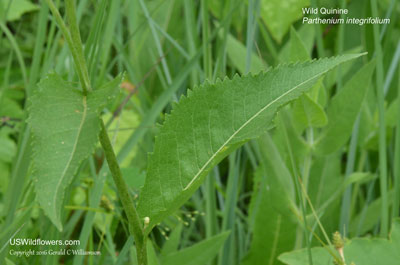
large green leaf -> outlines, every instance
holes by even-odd
[[[308,89],[325,73],[339,64],[361,56],[357,54],[340,56],[333,58],[297,64],[282,65],[274,69],[254,76],[250,75],[241,77],[236,76],[232,79],[219,80],[214,84],[207,83],[188,92],[188,96],[181,99],[179,103],[175,105],[171,115],[167,115],[164,124],[155,140],[154,152],[149,157],[149,164],[145,184],[141,192],[138,207],[139,214],[142,218],[149,217],[150,221],[147,232],[164,218],[179,208],[195,191],[201,184],[208,172],[225,156],[248,140],[257,137],[266,131],[271,125],[271,121],[279,107],[298,97]]]
[[[167,255],[162,257],[162,265],[173,265],[177,264],[194,265],[201,265],[206,264],[212,260],[216,256],[223,245],[230,232],[225,232],[207,239],[200,242],[192,246]]]
[[[393,265],[399,264],[400,256],[400,221],[396,220],[393,224],[390,240],[379,238],[357,238],[346,242],[343,251],[345,259],[348,265],[352,262],[357,265],[376,265],[378,264]],[[308,264],[307,250],[304,249],[283,254],[279,258],[283,263],[290,265],[307,265]],[[314,264],[333,264],[333,259],[327,250],[321,247],[317,247],[312,249],[313,260]]]
[[[338,150],[343,145],[344,145],[351,135],[354,123],[359,113],[370,83],[370,82],[375,66],[374,60],[359,70],[333,98],[327,110],[328,116],[328,124],[321,137],[316,144],[316,151],[320,154],[328,154]]]
[[[118,77],[109,83],[85,96],[71,83],[65,81],[54,73],[49,75],[38,84],[39,90],[31,97],[30,115],[28,121],[32,130],[33,138],[33,156],[34,170],[33,177],[35,184],[38,201],[45,212],[58,229],[62,231],[61,214],[65,189],[70,183],[82,160],[89,156],[98,140],[100,125],[99,113],[105,105],[114,95],[122,77]]]

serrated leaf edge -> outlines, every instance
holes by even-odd
[[[299,87],[316,78],[323,75],[331,69],[329,69],[316,75],[306,80],[295,86],[278,97],[265,106],[251,117],[232,134],[220,147],[206,162],[198,172],[183,190],[188,190],[204,171],[207,167],[213,160],[228,144],[235,136],[253,120],[273,104],[290,93],[295,90]],[[294,63],[283,64],[276,67],[271,71],[277,71],[281,67],[286,65],[291,66],[295,66],[301,64],[303,64],[299,62]],[[262,75],[260,74],[266,74],[268,71],[262,72],[254,76]],[[311,60],[302,63],[305,64],[312,62],[316,60]],[[235,75],[233,79],[240,78],[240,75]],[[327,60],[329,58],[324,58],[317,61]],[[225,78],[222,82],[226,82]],[[249,76],[248,74],[243,77]],[[209,85],[215,85],[213,84],[206,84]],[[229,78],[228,81],[232,81]]]

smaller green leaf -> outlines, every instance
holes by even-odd
[[[317,153],[326,155],[337,150],[346,143],[350,136],[353,128],[354,123],[359,113],[370,83],[371,77],[375,67],[375,62],[371,61],[358,71],[333,98],[327,110],[329,122],[320,139],[318,139],[315,148]]]
[[[328,122],[327,116],[321,106],[312,100],[309,96],[305,94],[293,103],[293,111],[294,121],[301,124],[306,127],[324,127]]]
[[[237,68],[240,73],[245,74],[246,56],[247,51],[245,46],[239,41],[231,35],[229,34],[227,37],[227,45],[226,47],[229,60],[231,61],[233,65]],[[258,54],[252,53],[251,61],[250,72],[255,73],[257,73],[267,68],[265,62],[256,55]]]
[[[279,178],[266,164],[266,167],[261,166],[257,169],[256,173],[254,189],[251,200],[252,208],[250,216],[250,220],[252,220],[252,230],[253,234],[250,249],[248,253],[242,261],[241,265],[270,265],[281,264],[277,259],[278,255],[293,248],[296,236],[297,223],[289,216],[282,214],[282,208],[282,203],[278,204],[274,202],[284,201],[289,202],[281,198],[286,195],[274,191],[278,189],[280,190],[279,183],[267,180]],[[291,204],[283,206],[289,210]]]
[[[61,214],[65,190],[71,182],[81,162],[91,154],[97,142],[100,129],[100,112],[109,100],[114,97],[117,87],[121,80],[121,75],[97,90],[92,91],[86,96],[71,83],[64,80],[56,74],[52,73],[38,83],[39,90],[31,97],[28,122],[31,128],[33,139],[33,153],[32,157],[34,166],[33,179],[35,184],[37,199],[42,208],[58,229],[62,231]]]
[[[324,127],[327,123],[327,118],[323,108],[306,94],[294,101],[293,106],[293,115],[295,124],[302,129],[309,127]],[[299,35],[293,27],[291,27],[290,36],[290,41],[289,43],[290,51],[288,60],[292,62],[305,61],[310,59],[310,55],[305,46]],[[319,90],[325,90],[321,82],[317,82],[314,86],[309,93],[317,94]]]
[[[10,117],[15,119],[15,118],[19,119],[23,118],[24,113],[22,107],[13,99],[4,95],[5,96],[1,98],[0,105],[0,116],[5,116]]]
[[[314,42],[315,36],[315,29],[314,27],[310,27],[307,25],[302,25],[296,32],[298,36],[306,50],[307,54],[310,55],[313,49],[315,41]],[[279,58],[281,62],[285,62],[289,61],[290,57],[292,44],[290,40],[285,43],[279,53]]]
[[[202,265],[206,264],[212,260],[217,254],[223,245],[228,236],[230,232],[228,231],[209,238],[198,243],[192,246],[173,253],[167,255],[162,257],[162,265],[174,265],[178,264],[193,265]]]
[[[141,171],[140,170],[139,168],[135,167],[129,167],[127,168],[121,168],[121,170],[123,177],[125,180],[128,186],[129,187],[134,190],[138,191],[139,189],[143,187],[145,180],[145,173]]]
[[[147,253],[148,265],[160,265],[160,263],[157,256],[153,245],[151,240],[147,240]]]
[[[383,198],[379,197],[365,206],[361,212],[353,218],[352,218],[349,229],[350,234],[356,235],[363,234],[373,229],[375,225],[379,222],[380,218],[380,214],[376,214],[381,211],[380,210],[382,206],[382,199]],[[393,200],[393,195],[395,194],[391,190],[388,194],[388,199],[390,205]]]
[[[325,82],[327,88],[330,88],[336,84],[338,77],[339,70],[342,77],[345,77],[350,74],[353,70],[355,71],[359,68],[356,68],[358,64],[356,61],[348,61],[340,66],[340,71],[338,68],[331,71],[326,75]],[[363,47],[359,46],[355,47],[355,48],[347,50],[344,52],[345,54],[349,53],[350,54],[355,53],[359,53],[363,51]]]
[[[291,62],[304,61],[310,59],[310,54],[307,50],[302,40],[301,40],[299,35],[293,27],[291,27],[290,34],[290,40],[289,44],[290,50],[289,57]]]
[[[181,234],[183,226],[182,223],[179,223],[173,230],[169,236],[169,239],[167,240],[163,246],[162,250],[162,254],[165,255],[169,254],[173,252],[177,251],[180,242]]]
[[[393,128],[397,124],[398,120],[398,108],[399,100],[398,98],[392,102],[385,113],[385,119],[386,125]]]
[[[15,143],[8,135],[0,134],[0,161],[6,162],[10,163],[15,155],[17,150],[17,147]]]
[[[0,192],[3,194],[5,194],[7,190],[9,182],[10,167],[10,163],[6,163],[0,160]]]
[[[390,240],[379,238],[356,238],[346,242],[343,251],[346,264],[350,264],[353,263],[357,265],[375,265],[379,264],[392,265],[399,264],[400,256],[400,220],[398,219],[393,222],[392,230],[390,236]],[[307,249],[303,249],[282,254],[278,259],[286,264],[291,265],[308,265]],[[313,264],[333,264],[333,258],[326,249],[320,247],[312,248]]]
[[[279,113],[278,117],[275,120],[276,125],[276,129],[272,135],[277,148],[287,165],[290,164],[288,155],[287,150],[287,140],[285,136],[285,131],[286,131],[290,145],[291,146],[295,161],[298,163],[303,163],[305,156],[309,153],[310,149],[308,145],[302,136],[303,130],[305,126],[301,124],[301,128],[294,127],[299,124],[296,120],[292,110],[288,108],[283,108]]]
[[[348,176],[348,177],[345,181],[345,185],[351,184],[352,183],[363,184],[368,182],[376,178],[376,175],[369,172],[355,172]]]
[[[39,8],[35,3],[34,5],[31,1],[23,0],[2,0],[0,3],[0,19],[2,19],[6,18],[6,21],[11,21],[20,19],[20,17],[24,14],[28,12],[31,12],[39,9]]]
[[[275,198],[280,197],[280,200],[276,200],[274,203],[276,208],[282,213],[286,213],[290,212],[294,209],[296,209],[295,202],[295,190],[294,185],[291,174],[280,154],[278,149],[270,135],[267,133],[258,139],[261,147],[261,151],[264,159],[265,168],[267,168],[269,173],[268,175],[267,184],[274,188],[269,192],[270,196]]]
[[[137,128],[140,124],[140,116],[136,112],[131,109],[126,108],[119,114],[118,119],[113,119],[110,125],[108,125],[107,129],[110,136],[113,140],[113,148],[115,153],[118,154],[121,150],[132,134],[133,128]],[[121,168],[129,167],[133,158],[140,152],[137,152],[138,146],[130,149],[129,153],[125,159],[120,164]],[[106,124],[112,117],[113,113],[105,113],[102,118]],[[136,104],[141,104],[139,103],[133,103]],[[138,165],[135,163],[136,167]]]
[[[309,0],[288,0],[284,1],[276,0],[262,0],[260,4],[261,4],[261,9],[260,13],[261,17],[274,38],[277,42],[281,42],[282,39],[292,24],[294,22],[302,17],[302,8],[309,5]]]

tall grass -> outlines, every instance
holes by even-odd
[[[25,123],[30,96],[38,89],[36,85],[40,79],[53,70],[78,86],[80,80],[84,93],[94,89],[121,72],[125,73],[124,84],[117,102],[104,109],[104,130],[115,136],[111,140],[118,161],[128,182],[147,170],[147,154],[152,151],[158,127],[172,107],[187,91],[207,80],[214,83],[218,78],[232,77],[244,68],[243,74],[256,74],[250,71],[260,61],[264,70],[288,61],[290,35],[287,30],[281,41],[274,34],[264,9],[267,1],[251,0],[246,3],[237,0],[217,1],[158,1],[54,1],[36,3],[39,9],[27,13],[15,21],[0,20],[0,69],[0,117],[13,116],[4,100],[11,100],[24,114],[11,128],[2,124],[0,138],[6,133],[17,148],[11,162],[0,161],[6,165],[0,175],[0,207],[0,264],[7,258],[19,262],[8,254],[8,240],[13,236],[49,239],[79,239],[83,248],[101,250],[101,257],[23,257],[21,262],[28,264],[135,264],[134,238],[128,234],[129,224],[116,195],[117,188],[112,177],[100,148],[82,164],[70,188],[63,211],[64,232],[57,231],[34,200],[36,190],[32,179],[30,128]],[[279,251],[290,251],[296,248],[308,248],[308,264],[313,264],[312,247],[322,245],[317,239],[338,230],[349,237],[371,234],[388,237],[392,220],[399,217],[400,185],[400,67],[400,44],[397,39],[399,20],[396,16],[399,2],[360,1],[333,3],[354,13],[360,8],[365,15],[392,18],[391,25],[366,25],[358,28],[348,25],[304,25],[297,19],[290,23],[315,58],[347,53],[351,50],[369,51],[368,59],[376,58],[377,65],[371,86],[347,142],[331,156],[320,157],[314,148],[324,129],[317,127],[302,128],[293,117],[291,105],[283,108],[291,120],[283,122],[284,130],[274,125],[269,134],[276,147],[276,153],[289,173],[296,188],[294,203],[299,211],[281,218],[290,220],[297,229],[296,244],[280,246]],[[159,225],[148,237],[159,259],[166,243],[176,249],[187,247],[225,231],[231,232],[219,254],[211,263],[221,265],[244,264],[254,250],[253,243],[257,209],[251,209],[261,197],[253,177],[260,166],[268,165],[260,142],[253,141],[233,153],[213,170],[202,187],[182,209]],[[326,111],[333,97],[364,62],[360,60],[352,65],[344,65],[326,77],[318,88],[319,94],[313,99]],[[342,187],[354,172],[378,174],[379,184],[373,177]],[[131,186],[126,194],[135,204],[140,193],[137,187]],[[338,189],[336,194],[323,185],[313,185],[327,175],[328,184]],[[267,169],[259,186],[265,188],[273,173]],[[389,124],[392,104],[395,109],[396,124]],[[174,235],[178,243],[170,243],[172,235],[180,226],[183,230]],[[331,158],[340,162],[338,167],[326,165]],[[318,7],[322,1],[311,0],[311,6]],[[115,123],[121,126],[111,132],[110,126]],[[281,202],[271,201],[277,209]],[[279,239],[288,235],[281,231]],[[275,261],[280,252],[269,260]],[[325,230],[319,230],[319,221]],[[281,14],[282,24],[286,18]],[[379,217],[374,211],[379,208]]]

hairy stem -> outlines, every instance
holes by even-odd
[[[138,264],[142,265],[147,264],[147,258],[146,249],[145,238],[141,222],[123,177],[114,152],[103,122],[101,122],[100,142],[104,150],[105,156],[110,170],[118,191],[119,196],[128,219],[130,233],[134,236],[136,244]]]
[[[85,93],[91,90],[90,81],[85,59],[83,54],[82,43],[76,17],[75,0],[68,0],[64,3],[66,3],[66,11],[71,34],[72,44],[74,48],[76,55],[77,60],[76,62],[81,68],[81,72],[82,78],[81,82]]]
[[[52,14],[61,30],[71,52],[75,65],[77,73],[81,82],[82,88],[85,95],[87,92],[87,82],[90,80],[85,80],[84,74],[82,73],[86,72],[82,69],[82,67],[86,67],[86,64],[80,64],[81,59],[79,59],[79,53],[77,52],[75,46],[78,44],[74,44],[73,38],[72,38],[69,30],[59,12],[57,8],[52,0],[46,0],[46,2],[51,10]],[[67,12],[68,12],[72,11],[68,8],[67,9],[66,8]],[[74,11],[73,15],[74,17],[75,13]]]

